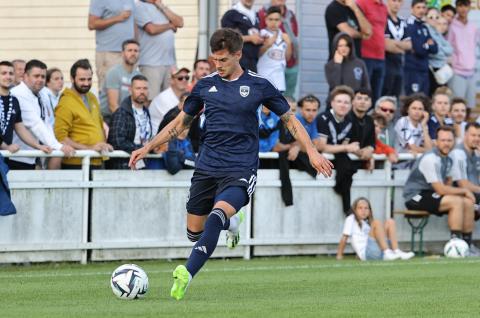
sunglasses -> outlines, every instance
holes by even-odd
[[[429,15],[431,16],[427,16],[428,19],[437,20],[441,17],[437,16]]]
[[[384,112],[388,112],[392,114],[396,112],[394,111],[396,110],[387,108],[381,107],[379,108]]]
[[[186,80],[187,82],[190,78],[190,76],[186,75],[187,76],[182,76],[174,77],[178,80],[181,81]]]

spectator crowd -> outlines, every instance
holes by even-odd
[[[327,100],[323,101],[310,94],[297,98],[298,63],[300,58],[299,29],[294,12],[287,7],[284,0],[274,0],[255,12],[253,0],[240,0],[221,17],[221,27],[233,28],[241,33],[244,43],[240,65],[269,79],[285,96],[319,151],[333,154],[336,171],[334,191],[341,196],[345,215],[351,212],[350,189],[353,175],[360,169],[375,170],[374,154],[385,154],[396,169],[412,169],[405,197],[407,207],[448,214],[452,234],[470,242],[476,204],[480,203],[480,161],[479,157],[480,127],[470,115],[476,106],[475,53],[480,40],[480,30],[469,18],[470,0],[457,0],[455,6],[427,7],[426,0],[412,0],[409,18],[398,15],[404,0],[333,0],[326,8],[325,15],[329,52],[328,61],[324,66],[329,92]],[[75,150],[90,149],[102,153],[105,157],[92,159],[93,168],[128,169],[127,159],[108,159],[108,152],[115,150],[133,151],[143,146],[176,116],[197,81],[214,71],[208,60],[196,60],[192,69],[176,66],[175,32],[184,26],[184,19],[160,0],[91,0],[87,26],[96,33],[95,70],[99,85],[99,98],[92,91],[93,67],[87,59],[77,60],[70,68],[71,88],[64,88],[64,73],[36,59],[0,62],[0,148],[14,153],[19,150],[38,149],[48,153],[54,150],[61,150],[65,157],[46,160],[17,157],[5,159],[10,169],[81,169],[81,159],[73,157]],[[279,167],[282,180],[282,196],[286,204],[292,204],[287,169],[296,168],[315,176],[306,155],[283,128],[278,117],[265,107],[259,107],[260,152],[279,152],[278,163],[261,162],[261,167]],[[194,165],[195,155],[201,148],[202,134],[208,125],[200,113],[189,130],[154,152],[163,154],[163,158],[141,162],[137,168],[166,169],[172,174]],[[400,153],[426,154],[416,160],[399,162]],[[353,154],[360,160],[351,160]]]

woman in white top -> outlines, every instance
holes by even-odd
[[[343,259],[344,250],[349,238],[351,239],[351,244],[356,254],[362,261],[369,260],[393,260],[400,259],[407,260],[414,256],[414,252],[404,252],[399,249],[396,234],[396,227],[393,219],[387,220],[383,226],[379,220],[374,220],[370,202],[365,197],[360,197],[355,200],[352,206],[353,213],[346,218],[344,225],[343,234],[338,246],[337,257],[338,260]]]

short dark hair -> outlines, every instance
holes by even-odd
[[[134,81],[144,81],[148,82],[148,78],[145,76],[141,74],[136,74],[138,75],[133,76],[131,80],[131,84],[133,84]]]
[[[0,66],[14,67],[13,63],[9,61],[3,60],[5,61],[0,61]]]
[[[243,46],[243,42],[242,35],[237,31],[233,29],[229,28],[223,28],[214,32],[210,40],[210,46],[212,52],[216,52],[225,49],[230,53],[235,53],[242,50]]]
[[[411,105],[413,102],[418,101],[422,103],[424,107],[424,111],[430,113],[430,100],[425,94],[421,93],[414,93],[414,94],[407,96],[403,97],[402,100],[403,106],[401,112],[403,117],[408,115],[408,110]]]
[[[457,0],[455,5],[457,6],[455,7],[464,6],[470,7],[471,3],[471,1],[469,0]]]
[[[206,63],[210,65],[209,61],[206,59],[197,59],[194,63],[193,67],[194,71],[199,63]]]
[[[358,94],[362,95],[366,95],[370,97],[371,99],[372,97],[372,93],[370,89],[364,88],[360,88],[356,90],[354,96],[356,96]]]
[[[132,44],[136,44],[137,46],[141,46],[140,45],[138,41],[134,39],[128,39],[122,42],[122,51],[124,51],[127,45]]]
[[[81,60],[77,60],[72,66],[70,70],[70,76],[73,78],[75,78],[77,71],[78,67],[79,68],[87,70],[92,70],[91,64],[90,63],[88,59],[79,59]]]
[[[268,15],[276,13],[281,14],[281,8],[278,6],[271,6],[267,9],[266,14],[267,17]]]
[[[320,100],[314,95],[313,94],[309,94],[303,97],[298,101],[297,106],[300,108],[302,108],[304,103],[307,102],[316,102],[318,106],[319,109],[321,105],[321,104]]]
[[[476,122],[469,122],[471,123],[467,123],[467,125],[465,126],[465,130],[466,132],[469,128],[473,127],[477,129],[480,129],[480,124]]]
[[[47,65],[41,61],[36,59],[32,59],[26,63],[25,69],[25,73],[29,72],[31,69],[35,68],[39,68],[43,70],[47,70]]]
[[[46,73],[46,83],[48,84],[50,82],[52,74],[56,72],[60,72],[62,71],[58,68],[54,67],[49,69],[48,69]]]
[[[426,0],[412,0],[411,5],[411,7],[413,7],[418,4],[421,3],[426,3]]]
[[[442,13],[448,11],[452,11],[455,15],[456,13],[456,9],[453,5],[449,4],[448,4],[441,6],[441,11]],[[458,4],[458,1],[457,2]]]
[[[454,137],[455,137],[455,131],[453,127],[451,126],[441,126],[436,129],[436,133],[437,137],[439,133],[441,131],[451,132]]]
[[[464,98],[458,97],[454,97],[451,101],[451,102],[452,107],[454,104],[464,104],[468,109],[467,102]]]
[[[331,101],[338,95],[345,94],[349,96],[353,101],[354,93],[353,89],[346,85],[338,85],[330,92],[329,99]]]

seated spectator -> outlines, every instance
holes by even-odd
[[[67,157],[74,154],[74,149],[70,146],[64,143],[59,142],[54,133],[50,124],[53,120],[54,115],[52,111],[46,104],[47,104],[40,92],[45,86],[47,67],[44,63],[38,60],[31,60],[26,64],[24,77],[22,82],[10,91],[19,101],[23,122],[37,140],[51,149],[63,151]],[[10,159],[10,164],[17,169],[27,169],[31,170],[36,168],[36,158],[30,157],[14,157]],[[21,141],[18,135],[14,134],[13,143],[19,145],[21,150],[32,150],[32,148]],[[53,169],[59,168],[57,159],[57,165],[50,167]]]
[[[375,102],[374,114],[377,114],[385,118],[386,123],[384,129],[377,136],[383,143],[389,146],[394,146],[395,136],[395,123],[394,119],[397,108],[397,101],[395,97],[389,96],[383,96]]]
[[[467,123],[466,118],[467,120],[467,108],[466,101],[461,98],[453,98],[452,100],[451,107],[450,116],[453,122],[453,126],[455,131],[456,139],[456,143],[460,145],[463,141],[464,135]]]
[[[450,4],[446,4],[441,7],[441,15],[447,22],[449,26],[452,22],[456,14],[456,10],[454,6]]]
[[[14,67],[14,80],[12,84],[12,87],[19,85],[23,80],[23,78],[25,71],[26,61],[22,59],[16,59],[12,61],[12,63]]]
[[[453,161],[450,154],[454,146],[455,140],[454,131],[452,127],[444,126],[438,129],[437,133],[438,137],[436,146],[417,160],[410,174],[404,187],[403,198],[404,196],[406,208],[413,210],[423,210],[437,216],[448,214],[448,225],[451,232],[451,238],[460,238],[466,241],[472,247],[472,233],[474,229],[474,207],[475,197],[470,190],[451,186],[451,182],[455,180],[457,176],[452,173]],[[470,255],[480,256],[477,248],[470,248]]]
[[[372,118],[375,126],[375,137],[376,135],[375,149],[374,154],[382,154],[386,155],[388,160],[392,163],[398,163],[398,155],[394,148],[382,142],[378,137],[385,128],[386,124],[386,121],[384,117],[378,114],[373,114]],[[368,165],[372,167],[372,164]]]
[[[395,148],[398,153],[411,153],[415,154],[422,153],[432,148],[432,142],[429,133],[427,123],[429,119],[429,102],[427,97],[422,94],[415,94],[405,98],[403,102],[404,104],[402,110],[403,117],[400,118],[395,125],[395,131],[396,135],[395,142]],[[408,163],[405,167],[409,167]]]
[[[343,212],[347,215],[351,205],[350,198],[350,190],[352,182],[352,176],[357,170],[348,157],[348,153],[355,153],[360,149],[358,141],[352,142],[352,122],[348,114],[352,107],[352,100],[355,94],[349,86],[338,86],[331,92],[329,97],[331,101],[332,108],[321,114],[317,120],[317,126],[320,137],[318,151],[335,154],[334,164],[336,172],[336,184],[334,188],[335,192],[342,197]]]
[[[265,39],[259,51],[259,59],[257,65],[257,70],[258,74],[263,76],[270,80],[280,92],[285,92],[286,90],[285,69],[287,60],[291,59],[292,51],[292,44],[288,34],[283,32],[280,28],[281,22],[281,11],[279,6],[271,6],[266,13],[266,27],[260,31],[260,35]]]
[[[55,110],[55,134],[59,141],[69,145],[75,149],[82,150],[93,150],[103,154],[113,150],[112,146],[106,143],[106,139],[103,129],[103,121],[98,100],[90,90],[92,85],[92,80],[93,74],[91,66],[87,59],[82,59],[75,62],[70,69],[72,88],[66,88],[62,94],[59,102]],[[63,158],[62,165],[62,169],[81,169],[82,165],[82,158]],[[93,169],[101,168],[104,158],[92,158],[90,163]]]
[[[344,250],[349,239],[351,239],[351,244],[358,258],[363,261],[372,260],[382,260],[387,261],[399,259],[406,260],[410,259],[415,256],[413,252],[404,252],[399,249],[395,221],[389,218],[383,225],[380,221],[374,219],[370,201],[367,198],[361,197],[355,200],[352,205],[352,213],[346,217],[341,240],[340,240],[336,256],[337,260],[343,259]]]
[[[10,94],[10,88],[12,85],[14,78],[14,67],[12,63],[7,61],[0,61],[0,111],[2,112],[0,115],[0,149],[14,153],[20,150],[20,145],[12,143],[14,131],[21,141],[32,148],[38,149],[48,153],[51,151],[50,147],[40,144],[25,126],[22,121],[21,109],[17,98]],[[11,169],[16,168],[15,163],[10,164],[10,160],[5,157],[5,162]]]
[[[404,84],[405,94],[408,95],[415,93],[423,92],[425,95],[429,95],[430,91],[428,58],[429,54],[436,54],[438,51],[438,47],[436,43],[432,38],[424,21],[423,21],[426,11],[426,5],[425,0],[412,0],[411,5],[411,11],[412,15],[408,18],[406,31],[407,37],[411,38],[412,46],[412,50],[406,52],[405,57],[405,64],[404,73],[405,79]]]
[[[480,145],[480,124],[476,123],[469,123],[466,127],[465,136],[462,143],[458,144],[452,152],[453,164],[453,179],[455,179],[459,187],[470,191],[474,194],[476,203],[475,220],[480,219],[480,213],[478,206],[480,203],[480,157],[478,153]]]
[[[155,97],[150,104],[149,109],[151,117],[152,125],[154,131],[158,131],[159,126],[163,119],[163,118],[168,111],[178,105],[180,96],[187,91],[188,86],[188,82],[190,78],[189,74],[190,70],[187,68],[183,67],[178,70],[174,68],[171,71],[171,77],[170,86]]]
[[[440,14],[436,8],[429,8],[426,15],[427,27],[433,40],[437,44],[438,48],[437,52],[428,56],[428,62],[430,70],[429,74],[430,88],[429,95],[432,95],[439,86],[446,86],[448,82],[453,74],[453,71],[448,63],[449,60],[453,53],[453,49],[451,45],[441,33],[446,31],[439,22]]]
[[[211,73],[211,69],[209,61],[205,59],[199,59],[194,62],[194,65],[192,75],[192,79],[187,88],[188,92],[191,92],[196,83],[202,78],[210,74]]]
[[[168,148],[163,157],[166,170],[173,175],[180,171],[182,169],[191,168],[195,166],[196,156],[189,138],[188,135],[188,130],[190,129],[185,129],[178,137],[168,142]]]
[[[337,85],[345,85],[350,87],[355,91],[359,89],[370,89],[370,84],[368,76],[368,72],[364,62],[355,55],[352,38],[346,33],[338,33],[333,40],[332,49],[332,58],[325,64],[325,75],[331,92]]]
[[[148,106],[148,81],[146,77],[142,75],[135,75],[132,79],[130,87],[130,95],[122,101],[121,106],[112,114],[112,122],[109,133],[108,142],[116,150],[122,150],[130,153],[144,146],[152,137],[153,133]],[[129,159],[110,159],[106,165],[111,169],[129,169],[128,165]],[[141,169],[142,163],[137,163],[137,169]]]
[[[266,107],[262,105],[262,108],[259,112],[259,152],[279,152],[286,151],[290,149],[290,144],[285,144],[281,143],[279,139],[280,135],[280,127],[281,125],[280,118]]]
[[[111,123],[111,119],[112,115],[120,106],[123,101],[130,95],[129,92],[132,78],[140,73],[136,65],[138,61],[140,47],[138,41],[131,39],[122,42],[122,53],[121,51],[122,62],[114,65],[106,72],[105,83],[102,84],[102,88],[99,99],[100,99],[102,114],[104,120],[109,126]]]
[[[450,111],[450,98],[447,94],[438,92],[433,95],[432,100],[432,113],[427,123],[430,137],[432,141],[436,140],[436,132],[438,127],[447,125],[448,126],[452,126],[453,122],[451,118],[447,117]]]
[[[375,127],[372,118],[367,115],[367,111],[371,108],[372,100],[371,92],[368,90],[361,89],[356,91],[352,103],[352,109],[349,114],[352,125],[352,136],[351,141],[359,143],[359,150],[354,153],[362,160],[367,161],[362,164],[371,163],[370,158],[371,160],[375,147]],[[362,162],[358,161],[353,162],[360,169]],[[375,169],[372,165],[369,169]]]
[[[180,96],[178,105],[177,105],[168,111],[163,118],[162,122],[160,124],[157,132],[154,132],[157,134],[169,123],[183,110],[183,106],[186,99],[190,94],[189,92],[185,92]]]

